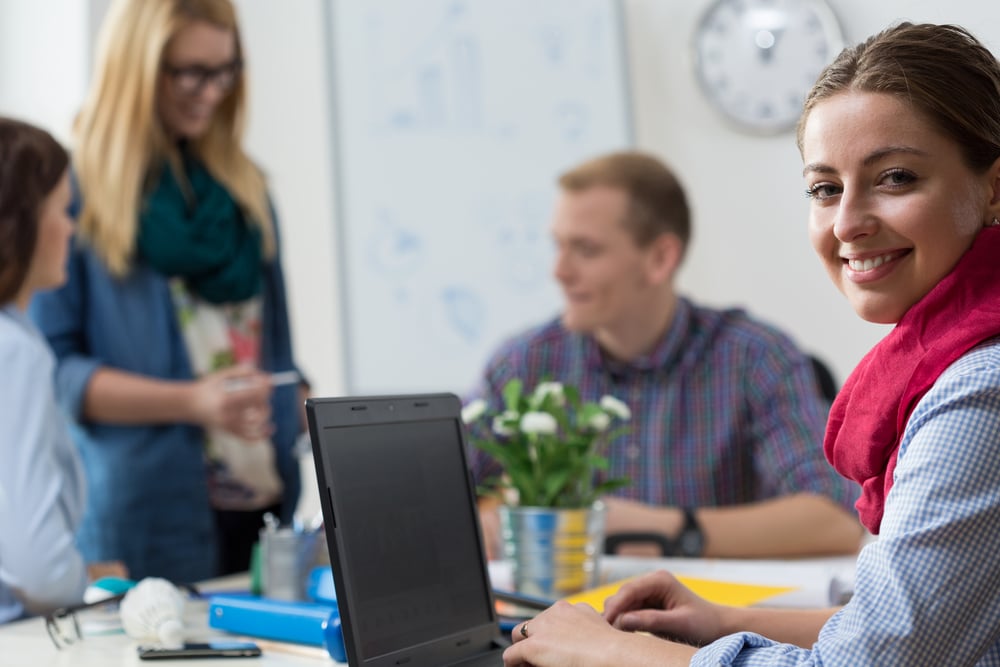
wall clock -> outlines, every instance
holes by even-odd
[[[695,31],[694,42],[696,72],[704,93],[713,105],[739,128],[762,134],[776,134],[794,127],[800,114],[804,97],[822,70],[843,48],[843,38],[839,24],[831,8],[822,0],[715,0],[703,15]]]

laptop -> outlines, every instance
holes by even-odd
[[[501,638],[475,504],[475,488],[468,468],[460,399],[451,393],[349,398],[312,398],[305,402],[347,659],[353,667],[467,665],[502,665],[502,650],[509,642]]]

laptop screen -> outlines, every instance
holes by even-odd
[[[323,468],[336,527],[338,557],[332,565],[345,590],[337,590],[346,632],[353,632],[359,659],[367,660],[486,626],[495,629],[466,460],[456,397],[443,416],[441,409],[415,410],[414,401],[396,400],[390,413],[385,399],[358,400],[352,413],[344,410],[328,419],[316,417]],[[332,406],[314,405],[315,411]]]

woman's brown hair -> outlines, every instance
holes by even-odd
[[[852,91],[889,94],[906,102],[945,135],[957,143],[968,166],[976,172],[983,172],[1000,157],[1000,66],[995,56],[968,31],[956,25],[900,23],[875,35],[858,45],[846,49],[823,71],[806,99],[799,123],[797,141],[801,153],[803,131],[811,110],[821,101],[842,92]]]
[[[29,124],[9,118],[0,118],[0,305],[4,305],[14,300],[22,287],[33,257],[38,234],[39,217],[44,200],[58,185],[69,164],[69,157],[66,151],[48,132]]]

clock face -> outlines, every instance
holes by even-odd
[[[801,112],[804,97],[822,70],[841,50],[843,42],[837,21],[829,7],[821,0],[716,0],[702,18],[695,35],[695,60],[698,77],[709,100],[726,116],[742,128],[761,133],[777,133],[794,127]]]

